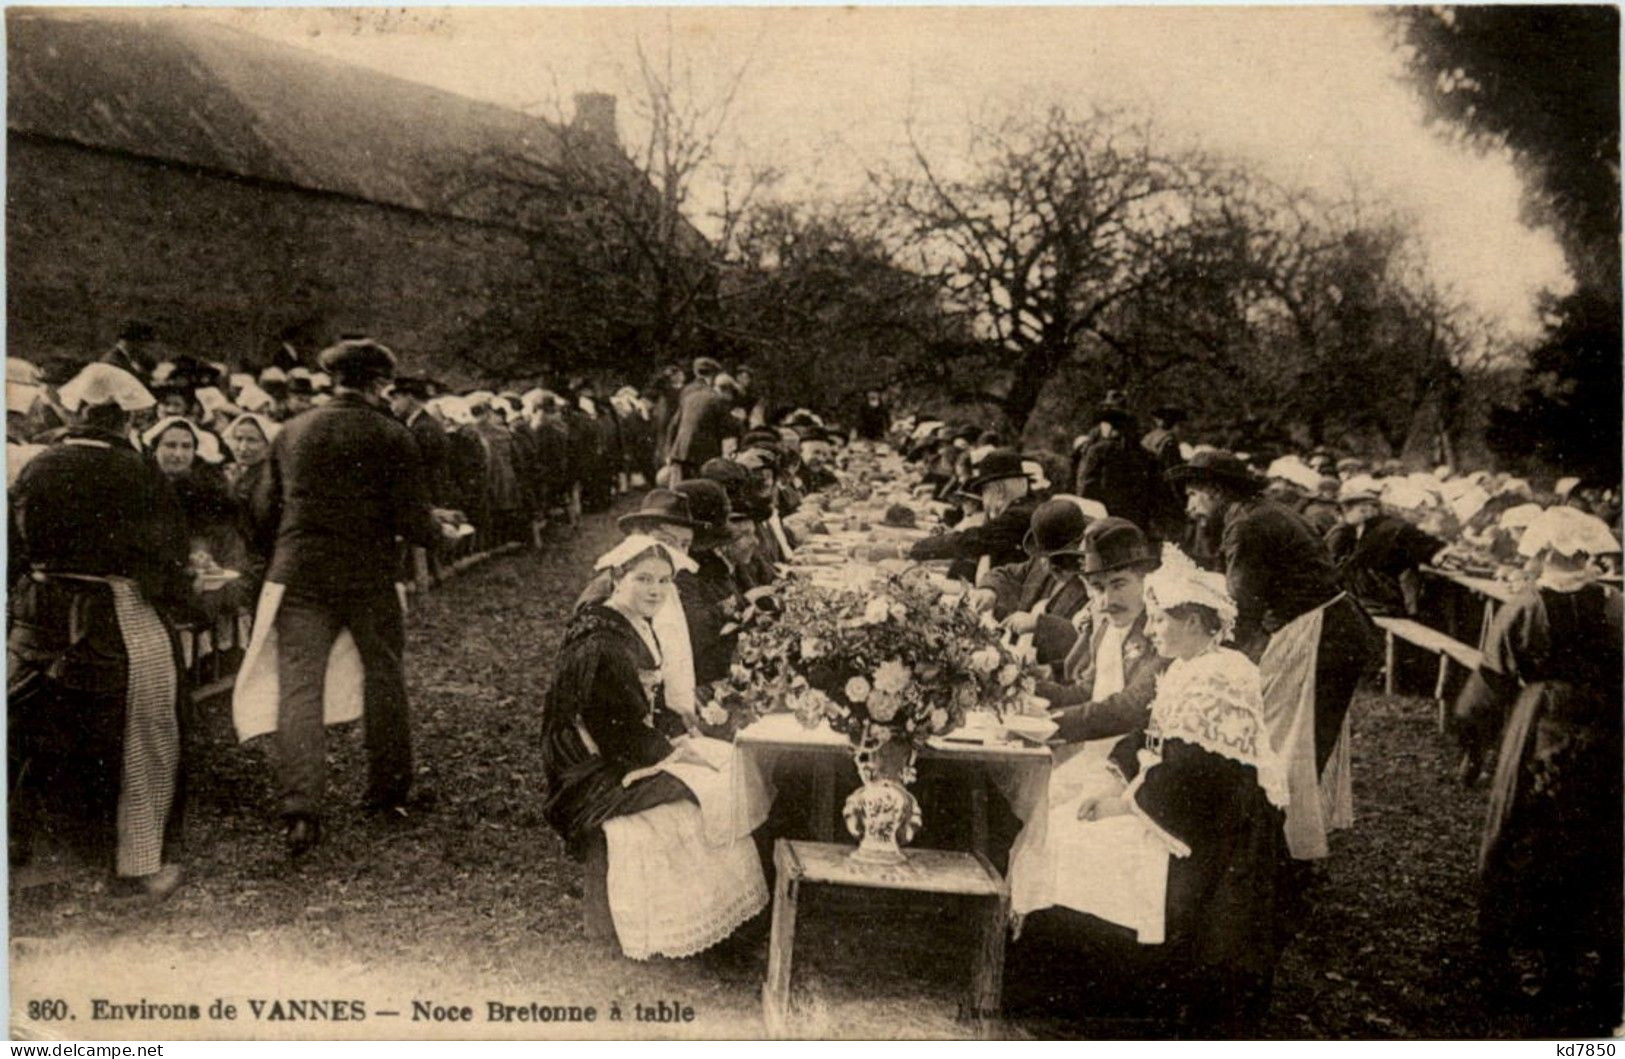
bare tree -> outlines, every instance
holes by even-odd
[[[1153,149],[1147,127],[1098,109],[1079,119],[1054,106],[1038,118],[1018,118],[972,129],[965,173],[951,173],[914,141],[913,165],[907,172],[877,177],[899,239],[910,249],[914,266],[940,278],[947,296],[987,340],[951,352],[931,370],[976,377],[975,396],[998,404],[1018,430],[1029,416],[1044,385],[1069,359],[1101,350],[1099,327],[1113,308],[1154,282],[1162,247],[1189,217],[1183,193],[1190,179],[1183,161]]]

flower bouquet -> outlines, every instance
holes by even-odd
[[[852,741],[857,769],[865,785],[846,805],[847,826],[864,841],[859,854],[875,860],[900,860],[897,842],[907,842],[919,826],[919,810],[905,786],[913,781],[916,754],[929,738],[961,727],[968,710],[987,709],[1000,716],[1020,710],[1036,685],[1025,659],[1003,640],[995,623],[965,606],[962,598],[944,597],[919,567],[854,590],[821,587],[793,579],[778,589],[778,609],[743,624],[735,666],[725,688],[713,688],[712,701],[729,710],[789,708],[809,728],[825,722]]]

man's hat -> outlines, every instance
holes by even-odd
[[[322,351],[318,357],[318,364],[322,370],[343,381],[364,383],[393,377],[397,362],[392,350],[371,339],[361,338],[344,340]]]
[[[395,392],[421,401],[429,399],[433,394],[433,386],[428,378],[413,376],[400,376],[395,379],[393,384]]]
[[[1126,431],[1132,430],[1136,424],[1134,415],[1130,410],[1121,404],[1109,403],[1102,403],[1093,410],[1090,422],[1095,423],[1106,422],[1110,423],[1119,430]]]
[[[995,481],[1016,478],[1027,478],[1020,454],[1011,449],[996,449],[989,453],[975,466],[972,477],[963,487],[964,491],[977,494],[985,486]]]
[[[1166,479],[1175,485],[1211,484],[1238,490],[1249,495],[1260,491],[1265,483],[1258,477],[1235,455],[1219,450],[1206,450],[1195,452],[1188,462],[1175,467],[1166,472]]]
[[[152,341],[156,339],[156,330],[150,323],[139,320],[131,320],[123,324],[116,338],[121,341]]]
[[[750,486],[750,475],[745,469],[733,461],[721,458],[713,458],[705,462],[700,468],[700,477],[715,482],[723,487],[735,509],[743,508]]]
[[[1188,420],[1188,410],[1176,405],[1162,405],[1152,410],[1153,417],[1171,426]]]
[[[1030,528],[1023,541],[1023,546],[1028,553],[1036,557],[1052,557],[1058,555],[1084,555],[1078,546],[1091,521],[1077,504],[1065,499],[1051,499],[1038,506],[1031,516]]]
[[[1366,474],[1356,474],[1342,482],[1337,497],[1339,504],[1344,505],[1365,502],[1378,502],[1381,496],[1381,485],[1375,478]]]
[[[731,512],[731,505],[726,490],[719,483],[703,478],[685,480],[672,487],[673,491],[687,499],[695,524],[694,546],[698,548],[714,548],[728,543],[731,539],[728,523]]]
[[[1098,574],[1135,566],[1150,568],[1156,566],[1157,558],[1142,530],[1131,521],[1116,517],[1109,517],[1091,524],[1085,532],[1082,539],[1084,559],[1082,574]]]
[[[710,357],[700,356],[693,361],[693,372],[697,375],[714,376],[722,371],[722,365],[716,360]]]
[[[622,516],[616,521],[623,532],[632,533],[639,526],[651,523],[660,523],[694,529],[698,525],[693,518],[688,497],[668,489],[655,488],[644,495],[638,510]]]

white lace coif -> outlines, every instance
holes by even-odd
[[[1224,576],[1203,570],[1173,544],[1164,543],[1160,567],[1146,576],[1144,584],[1144,598],[1149,609],[1164,611],[1181,604],[1196,604],[1210,608],[1218,614],[1221,626],[1220,639],[1228,638],[1233,631],[1237,613],[1236,604],[1229,594]]]
[[[632,534],[597,559],[594,564],[594,570],[612,569],[623,565],[634,557],[651,548],[656,549],[666,556],[676,571],[696,572],[698,568],[696,563],[687,555],[677,551],[659,540],[645,534]]]

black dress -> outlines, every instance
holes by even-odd
[[[1481,754],[1499,740],[1499,753],[1480,853],[1480,929],[1485,943],[1493,948],[1522,944],[1568,954],[1599,948],[1618,976],[1622,899],[1622,876],[1621,691],[1621,598],[1616,592],[1593,583],[1570,593],[1545,587],[1522,594],[1503,607],[1491,625],[1481,665],[1464,688],[1456,706],[1457,734],[1468,749]]]
[[[652,726],[658,699],[644,690],[643,675],[659,665],[628,619],[610,607],[590,603],[578,610],[567,629],[554,682],[548,694],[543,717],[543,763],[547,784],[546,819],[565,841],[572,856],[581,859],[598,829],[609,818],[635,814],[665,803],[694,798],[686,786],[666,772],[645,778],[627,787],[621,784],[627,773],[656,764],[671,752],[671,743]]]

